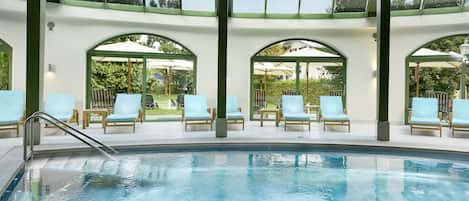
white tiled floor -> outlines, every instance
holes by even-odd
[[[313,123],[310,133],[304,126],[290,126],[285,132],[282,126],[278,127],[274,127],[274,122],[266,122],[264,127],[260,127],[258,121],[253,122],[247,122],[246,128],[243,132],[239,125],[231,125],[229,131],[228,138],[215,138],[215,131],[210,131],[208,126],[190,126],[187,132],[184,131],[184,126],[179,122],[163,122],[138,124],[135,133],[131,133],[132,131],[130,127],[113,127],[108,129],[108,133],[104,134],[100,124],[92,124],[90,128],[83,131],[101,140],[105,143],[112,144],[154,144],[172,142],[185,142],[185,143],[205,141],[216,142],[228,142],[232,141],[243,142],[284,142],[288,141],[296,143],[320,143],[366,145],[414,147],[460,151],[469,151],[469,133],[463,134],[457,134],[456,137],[450,137],[450,130],[444,127],[444,134],[442,138],[439,137],[437,132],[427,131],[416,131],[413,136],[410,136],[410,129],[406,126],[391,126],[391,142],[380,142],[376,141],[376,125],[372,124],[365,124],[353,123],[351,132],[348,134],[345,127],[331,127],[324,131],[321,124]],[[42,145],[50,145],[80,144],[79,142],[55,128],[43,129]],[[0,155],[2,155],[14,146],[21,145],[23,138],[15,138],[13,132],[5,132],[1,134],[0,143]]]

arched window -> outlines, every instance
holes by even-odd
[[[181,117],[181,109],[183,105],[183,94],[196,94],[196,56],[189,50],[182,45],[168,38],[151,34],[129,34],[112,38],[101,43],[88,52],[88,63],[87,104],[87,108],[112,108],[114,101],[115,94],[120,93],[139,93],[143,95],[142,103],[144,110],[144,114],[145,120],[179,120]]]
[[[0,89],[3,90],[11,89],[11,76],[12,56],[12,48],[7,43],[0,39]]]
[[[418,48],[407,57],[406,66],[406,106],[405,110],[411,110],[412,97],[426,97],[437,98],[439,101],[439,111],[442,112],[444,119],[448,119],[448,115],[451,110],[452,100],[455,98],[466,98],[468,85],[467,80],[468,74],[467,70],[461,68],[461,59],[459,47],[464,43],[464,39],[469,38],[469,34],[465,35],[457,35],[440,38],[430,42]],[[405,121],[408,122],[408,112],[406,112]]]
[[[266,47],[261,50],[252,57],[251,62],[251,119],[260,119],[259,110],[267,108],[271,109],[280,107],[280,100],[282,95],[290,95],[295,94],[302,95],[308,111],[317,118],[319,106],[319,97],[323,95],[328,95],[341,96],[345,99],[346,69],[345,65],[346,59],[339,52],[324,44],[315,41],[300,39],[291,39],[277,42]]]

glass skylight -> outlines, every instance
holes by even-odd
[[[147,0],[146,2],[147,6],[152,7],[158,8],[175,9],[179,9],[181,8],[180,1],[178,0]]]
[[[458,7],[460,2],[459,0],[425,0],[424,3],[424,8],[435,8],[452,7]]]
[[[301,2],[300,13],[303,14],[328,14],[332,13],[333,1],[334,0],[302,0]]]
[[[335,11],[336,13],[343,12],[365,12],[367,3],[367,0],[336,0]]]
[[[391,9],[394,10],[406,10],[419,9],[420,7],[420,0],[392,0],[391,3]]]
[[[136,5],[143,5],[143,0],[109,0],[106,2],[110,3],[119,4]]]
[[[265,5],[265,0],[233,0],[233,8],[232,8],[234,13],[264,13]]]
[[[182,5],[182,9],[185,10],[198,11],[215,12],[215,0],[181,0]]]
[[[267,3],[267,14],[297,14],[298,12],[298,10],[299,0],[268,0]]]

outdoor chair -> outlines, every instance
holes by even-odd
[[[210,125],[210,130],[212,130],[213,126],[213,110],[207,106],[207,100],[205,96],[191,95],[185,95],[184,98],[184,106],[182,114],[182,120],[184,123],[185,129],[187,132],[187,126],[190,125],[195,125],[206,124]]]
[[[452,136],[454,136],[455,131],[469,131],[469,100],[461,99],[455,99],[453,102],[453,111],[450,115],[450,122],[452,130]]]
[[[139,120],[142,122],[143,116],[142,118],[141,105],[141,94],[117,94],[115,103],[113,113],[106,118],[104,124],[104,133],[106,133],[107,127],[114,126],[133,126],[133,131],[135,134],[135,126],[137,121]]]
[[[295,125],[307,125],[310,132],[311,128],[311,122],[310,118],[305,112],[303,97],[304,96],[296,95],[283,95],[281,101],[282,105],[281,112],[281,116],[283,117],[284,123],[284,130],[286,130],[288,124]]]
[[[152,95],[146,95],[145,98],[145,107],[148,109],[155,109],[159,108],[158,104],[154,101],[154,99]]]
[[[245,121],[244,116],[242,113],[242,110],[238,105],[237,97],[235,96],[227,96],[226,103],[226,117],[228,124],[241,124],[242,126],[243,131],[244,129],[244,125]]]
[[[61,121],[62,121],[70,123],[77,123],[78,126],[79,124],[79,114],[78,110],[75,109],[76,98],[74,95],[66,94],[51,94],[47,96],[47,98],[45,104],[44,112]],[[45,127],[48,127],[47,123]]]
[[[350,120],[343,105],[341,96],[320,96],[320,119],[323,123],[323,128],[324,132],[326,130],[326,126],[347,126],[348,130],[349,133],[350,131],[350,127],[351,125]]]
[[[411,131],[411,136],[413,133],[413,129],[437,130],[439,131],[441,138],[442,136],[442,122],[441,124],[442,113],[438,111],[438,100],[435,98],[424,98],[416,97],[412,99],[412,108],[408,112],[410,129]]]
[[[24,118],[25,110],[25,100],[24,93],[19,91],[14,91],[0,90],[0,130],[16,130],[16,136],[19,137],[19,128]]]

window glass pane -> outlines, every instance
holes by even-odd
[[[81,0],[79,1],[83,1],[96,2],[103,2],[106,0]]]
[[[404,10],[419,9],[420,7],[420,0],[392,0],[391,3],[391,9],[394,10]]]
[[[459,0],[425,0],[424,3],[424,8],[434,8],[451,7],[458,7],[459,5]]]
[[[365,11],[367,0],[336,0],[336,5],[335,12],[365,12]]]
[[[333,4],[333,0],[303,0],[301,1],[300,12],[302,14],[324,14],[331,13]]]
[[[233,0],[233,12],[236,13],[264,13],[265,4],[265,0]]]
[[[464,5],[465,7],[469,7],[469,0],[466,0]]]
[[[214,0],[182,0],[182,9],[184,10],[203,11],[215,12],[215,4]]]
[[[109,0],[106,2],[111,3],[120,4],[135,5],[143,5],[143,0]]]
[[[181,8],[180,1],[178,0],[147,0],[146,3],[148,7],[164,8],[168,8],[179,9]]]
[[[270,14],[296,14],[298,11],[298,4],[299,0],[268,0],[267,3],[267,13]]]

